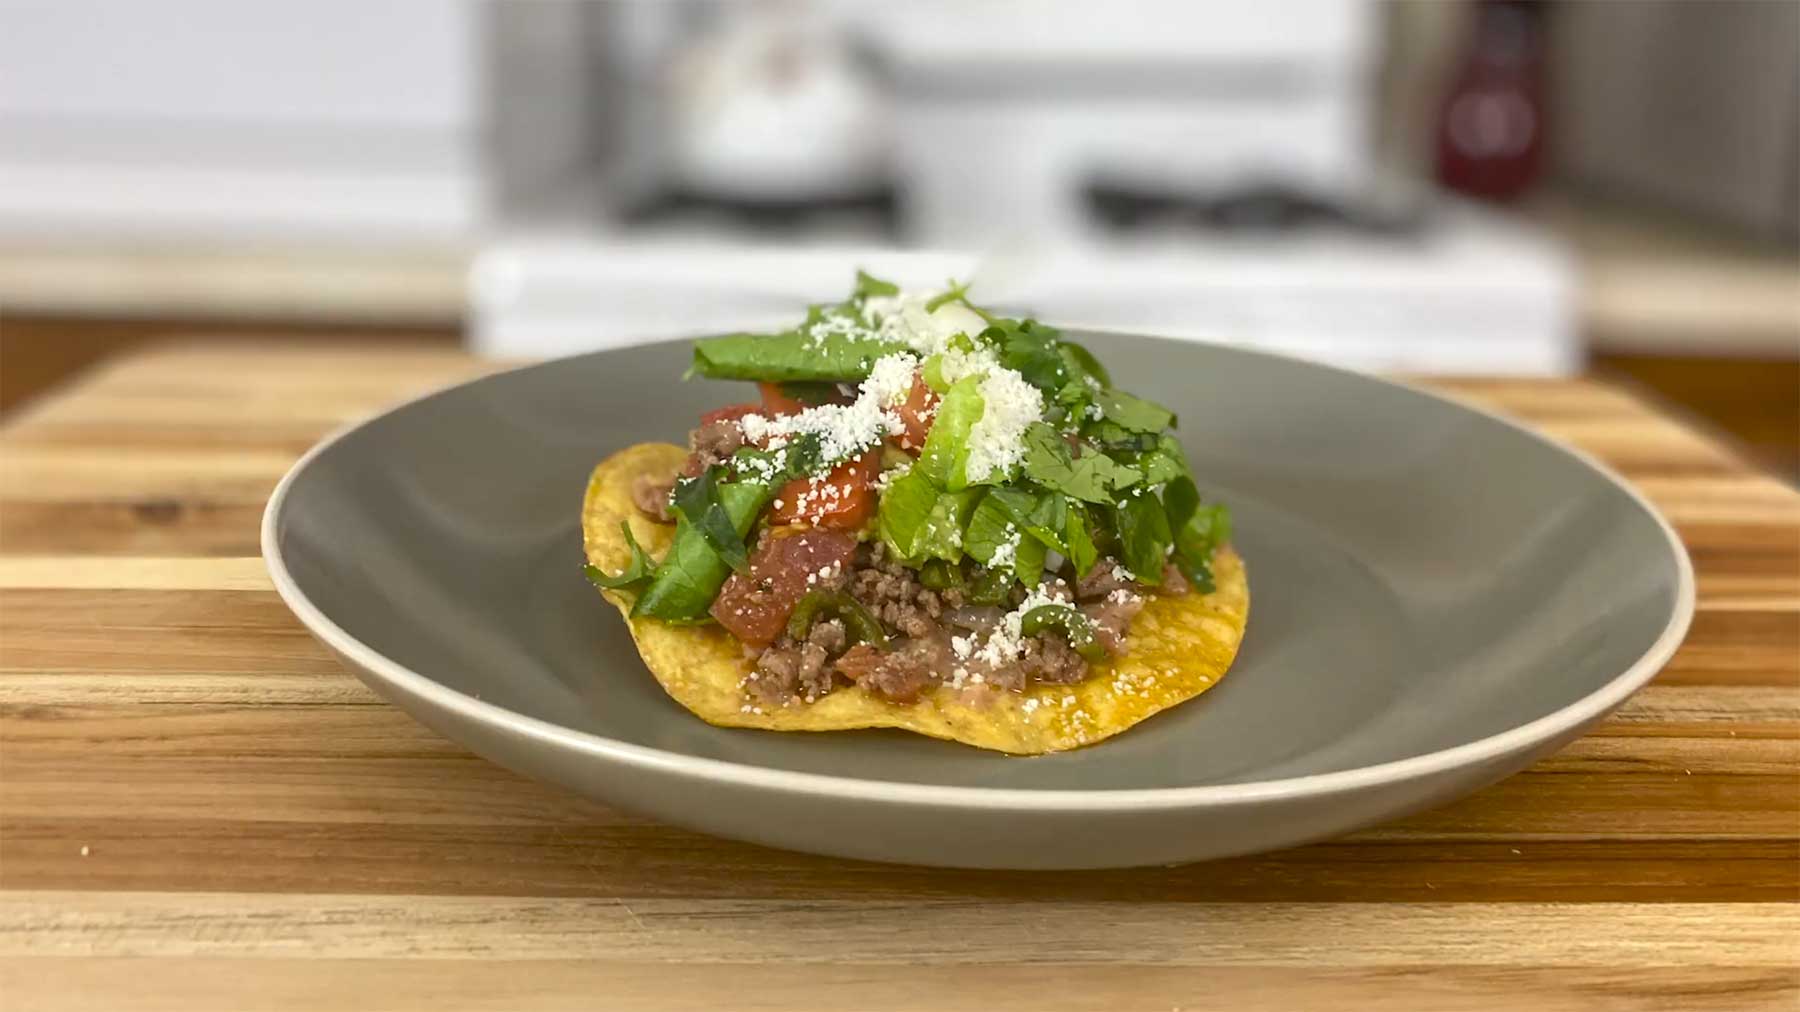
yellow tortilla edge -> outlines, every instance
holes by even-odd
[[[1126,654],[1095,667],[1089,678],[1075,686],[1040,685],[1021,693],[939,686],[909,705],[890,702],[856,686],[842,686],[812,703],[799,701],[784,707],[755,703],[741,687],[753,666],[738,640],[716,625],[677,625],[629,615],[636,594],[613,589],[600,592],[624,617],[644,663],[672,699],[702,719],[717,726],[784,731],[823,731],[893,728],[1019,755],[1063,751],[1099,742],[1213,687],[1226,672],[1237,654],[1248,620],[1249,598],[1245,564],[1229,545],[1214,554],[1215,591],[1211,594],[1151,595],[1129,629]],[[644,443],[619,451],[597,465],[587,486],[582,516],[587,561],[610,574],[626,567],[631,554],[619,527],[623,521],[650,556],[660,558],[673,540],[674,525],[655,522],[635,507],[630,490],[640,475],[666,479],[681,467],[687,451],[670,444]]]

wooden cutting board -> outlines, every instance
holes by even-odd
[[[0,439],[0,1007],[22,1009],[630,1008],[635,1009],[1286,1009],[1386,1004],[1434,1008],[1795,1008],[1800,985],[1800,494],[1752,470],[1712,438],[1627,393],[1588,381],[1457,382],[1444,389],[1519,417],[1608,461],[1642,489],[1681,531],[1698,569],[1699,609],[1689,640],[1664,673],[1595,733],[1528,771],[1451,806],[1312,847],[1203,865],[1131,872],[991,873],[864,865],[715,840],[604,808],[504,771],[419,727],[340,670],[281,606],[257,558],[258,515],[277,478],[321,434],[400,398],[493,368],[452,352],[347,345],[278,347],[173,347],[110,364],[11,419]]]

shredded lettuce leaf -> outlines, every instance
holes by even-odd
[[[726,469],[715,465],[697,477],[682,479],[676,483],[670,501],[673,510],[704,537],[709,546],[735,571],[744,572],[749,566],[743,535],[736,531],[719,495],[719,478]]]
[[[631,553],[631,558],[625,569],[618,574],[610,576],[593,564],[584,565],[584,572],[587,578],[594,586],[604,589],[635,589],[650,579],[656,566],[655,561],[644,551],[635,538],[627,521],[620,521],[620,528]]]
[[[775,382],[840,381],[860,381],[868,376],[874,361],[887,354],[904,350],[900,345],[864,336],[835,333],[815,336],[802,329],[771,335],[733,334],[696,340],[691,372],[705,378]]]
[[[882,495],[878,510],[877,531],[895,557],[917,564],[931,557],[953,562],[960,561],[964,553],[964,531],[984,489],[968,489],[956,492],[946,492],[915,464],[906,474],[893,480]]]
[[[968,486],[967,470],[970,432],[985,410],[985,402],[978,391],[980,376],[967,376],[951,385],[940,401],[916,469],[948,491],[960,491]]]

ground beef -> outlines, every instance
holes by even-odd
[[[748,687],[765,700],[779,705],[789,701],[798,695],[800,686],[800,651],[795,647],[777,645],[764,650],[757,659],[755,667],[747,683]]]
[[[1173,563],[1166,563],[1164,569],[1160,589],[1163,593],[1171,595],[1180,595],[1188,593],[1191,589],[1189,581],[1177,566]]]
[[[847,630],[839,620],[820,621],[801,642],[784,635],[760,655],[752,685],[765,700],[782,704],[798,698],[810,701],[831,690],[836,679],[852,682],[885,699],[904,704],[959,670],[998,691],[1023,691],[1033,684],[1070,685],[1083,681],[1091,673],[1087,662],[1058,630],[1025,640],[1018,657],[995,668],[968,658],[957,660],[949,639],[957,629],[946,629],[945,611],[963,605],[960,593],[928,589],[919,582],[916,572],[889,558],[881,544],[859,546],[850,573],[840,579],[854,598],[879,618],[894,643],[886,652],[864,644],[847,647]],[[1107,561],[1094,569],[1102,578],[1083,581],[1072,589],[1059,581],[1043,589],[1054,600],[1080,604],[1110,654],[1122,652],[1126,630],[1144,602],[1135,585],[1110,575],[1115,565]],[[1026,592],[1016,586],[1007,603],[993,612],[1019,606]]]
[[[1025,641],[1023,653],[1016,665],[1025,677],[1046,684],[1075,684],[1087,678],[1088,668],[1086,660],[1072,648],[1062,634],[1051,632]]]
[[[1143,607],[1144,601],[1140,595],[1127,591],[1121,593],[1116,591],[1100,601],[1083,604],[1080,608],[1093,624],[1096,636],[1109,654],[1116,655],[1123,652],[1126,633],[1132,620]]]
[[[659,522],[667,523],[672,522],[674,518],[670,508],[669,498],[673,485],[672,479],[658,480],[650,475],[639,475],[634,482],[631,489],[632,500],[638,509]]]
[[[689,438],[690,457],[682,473],[692,476],[698,476],[710,467],[727,459],[746,444],[741,425],[735,419],[724,419],[704,424],[691,431]]]
[[[799,683],[804,696],[809,702],[831,690],[834,676],[830,666],[831,660],[844,649],[846,641],[846,629],[840,621],[833,619],[815,623],[800,648]]]
[[[1125,572],[1120,565],[1110,558],[1102,558],[1093,567],[1088,574],[1079,578],[1076,587],[1076,596],[1083,601],[1101,598],[1118,589],[1134,589],[1134,581],[1120,574]]]
[[[851,593],[889,628],[908,638],[927,638],[940,631],[938,621],[946,604],[940,593],[920,585],[915,572],[886,557],[885,547],[877,542],[851,581]]]
[[[901,641],[885,652],[874,650],[865,645],[857,645],[838,659],[837,669],[865,689],[893,702],[913,702],[924,689],[938,681],[950,665],[950,652],[946,641],[940,636]]]

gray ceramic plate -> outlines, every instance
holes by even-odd
[[[1125,387],[1173,407],[1203,490],[1229,502],[1251,578],[1253,613],[1241,656],[1219,687],[1114,739],[1074,753],[1018,759],[888,730],[796,735],[710,727],[671,702],[641,664],[619,617],[582,578],[578,512],[587,473],[607,453],[646,440],[679,441],[699,412],[744,396],[743,385],[679,381],[690,351],[685,342],[609,351],[490,376],[407,404],[326,441],[303,458],[275,491],[264,520],[263,549],[277,589],[304,623],[374,689],[424,723],[507,767],[683,826],[788,848],[887,861],[1012,868],[1123,866],[1196,860],[1297,844],[1440,803],[1508,775],[1578,735],[1652,677],[1680,641],[1694,608],[1691,567],[1675,535],[1641,498],[1591,461],[1499,419],[1402,386],[1288,359],[1216,346],[1080,333]]]

